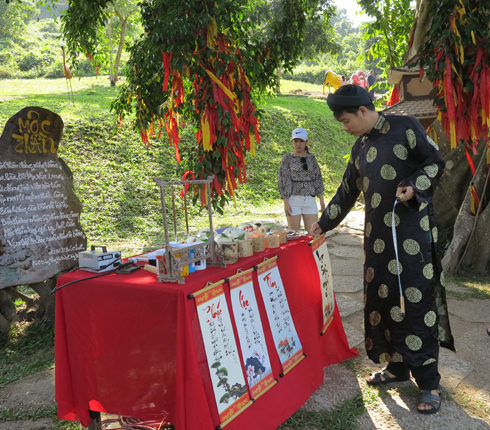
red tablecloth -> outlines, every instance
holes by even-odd
[[[306,357],[274,386],[227,426],[228,430],[274,429],[294,413],[323,382],[323,367],[357,355],[357,351],[349,348],[338,310],[325,335],[321,337],[322,316],[319,277],[314,258],[305,238],[292,241],[278,249],[271,249],[240,260],[224,269],[209,267],[188,276],[185,285],[157,282],[156,275],[140,270],[128,275],[114,274],[70,285],[57,292],[56,305],[55,359],[56,365],[56,397],[59,419],[79,420],[86,427],[90,422],[89,409],[148,420],[167,417],[177,430],[210,430],[220,425],[194,300],[188,299],[187,295],[202,288],[207,284],[234,275],[239,268],[245,270],[277,254],[279,267],[294,323]],[[254,273],[254,283],[273,371],[276,378],[281,372],[280,361],[276,354],[257,279]],[[60,276],[58,286],[83,277],[92,276],[89,272],[78,271]],[[225,287],[230,313],[229,289]]]

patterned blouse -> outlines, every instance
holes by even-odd
[[[312,154],[308,153],[303,157],[298,156],[288,153],[283,157],[278,174],[278,187],[282,199],[288,199],[291,195],[306,196],[315,196],[319,197],[323,196],[324,188],[321,172],[315,156]]]

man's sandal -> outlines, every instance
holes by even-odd
[[[387,369],[383,369],[382,371],[371,374],[372,379],[367,379],[367,384],[371,386],[379,386],[387,383],[396,382],[401,382],[406,381],[410,378],[409,377],[405,378],[400,378],[395,376],[391,376],[384,371]]]
[[[424,403],[433,407],[430,409],[420,409],[417,407],[418,412],[422,414],[434,414],[439,411],[441,404],[440,389],[437,389],[439,395],[432,394],[430,390],[424,390],[423,392],[421,401],[418,405]]]

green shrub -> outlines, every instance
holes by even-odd
[[[6,79],[11,78],[14,76],[13,71],[9,68],[2,65],[0,65],[0,79]]]
[[[314,65],[310,66],[303,64],[294,69],[292,74],[287,72],[283,73],[282,77],[286,79],[320,85],[323,84],[323,80],[326,69],[324,65]]]

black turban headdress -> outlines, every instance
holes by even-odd
[[[373,103],[374,99],[368,90],[354,84],[356,91],[355,95],[341,95],[333,93],[328,95],[327,99],[327,103],[329,107],[332,111],[336,111],[344,108],[351,107],[355,107],[364,106]]]

